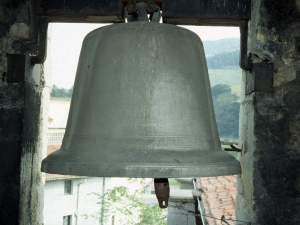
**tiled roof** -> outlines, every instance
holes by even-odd
[[[83,178],[83,176],[66,175],[56,174],[43,173],[45,174],[45,177],[46,181],[54,180],[69,179],[79,178]],[[48,145],[47,148],[47,155],[60,149],[61,145]]]
[[[52,153],[60,149],[61,147],[61,145],[48,145],[47,148],[47,156]]]
[[[203,190],[203,195],[202,193],[201,197],[205,210],[205,214],[212,217],[216,218],[221,219],[222,215],[224,215],[226,220],[230,225],[235,223],[231,219],[235,220],[235,210],[236,188],[236,174],[231,176],[206,177],[197,178],[198,188]],[[206,216],[207,221],[209,225],[222,225],[221,221]]]

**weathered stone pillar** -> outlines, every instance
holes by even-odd
[[[40,171],[40,166],[42,155],[42,129],[41,122],[43,118],[41,105],[42,99],[42,93],[45,92],[42,65],[32,65],[29,53],[36,52],[37,41],[36,30],[36,23],[32,4],[33,1],[16,0],[12,1],[1,1],[0,4],[0,156],[0,168],[1,172],[0,179],[0,225],[15,225],[19,224],[30,225],[38,225],[43,223],[43,188],[42,175]]]
[[[240,157],[242,169],[242,173],[238,178],[237,187],[236,212],[237,220],[245,221],[263,225],[276,224],[280,225],[297,224],[300,220],[300,116],[300,18],[299,14],[300,4],[298,0],[287,1],[283,0],[254,0],[253,5],[252,16],[249,26],[249,44],[248,48],[254,62],[258,63],[252,72],[244,73],[244,87],[247,93],[243,98],[240,117],[240,137],[243,150]],[[259,88],[249,91],[249,86],[251,82],[250,76],[269,79],[271,74],[272,88]]]

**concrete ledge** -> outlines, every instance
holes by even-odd
[[[192,190],[178,189],[170,189],[170,193],[169,202],[189,202],[193,203],[195,202],[193,197]]]

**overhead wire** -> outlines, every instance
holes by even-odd
[[[244,221],[231,219],[225,219],[225,218],[224,214],[221,218],[217,218],[209,215],[205,215],[200,213],[196,213],[193,211],[185,209],[182,204],[174,205],[170,205],[169,203],[168,207],[172,207],[181,210],[188,212],[186,214],[188,215],[192,215],[196,217],[208,217],[217,220],[221,221],[222,224],[226,225],[230,225],[227,220],[229,220],[235,222],[239,222],[234,225],[261,225],[256,223]]]
[[[186,210],[182,204],[182,203],[175,205],[170,205],[169,203],[169,207],[173,207],[177,209],[182,210],[187,212],[187,216],[189,214],[194,216],[201,217],[202,223],[206,225],[206,220],[204,220],[204,217],[206,217],[221,221],[221,224],[227,225],[231,225],[227,222],[231,221],[234,222],[238,222],[234,224],[237,225],[261,225],[253,222],[244,221],[240,220],[229,219],[225,219],[225,217],[223,214],[221,218],[217,218],[211,215],[205,215],[201,209],[201,205],[200,202],[202,202],[200,197],[198,196],[193,196],[197,199],[198,203],[199,213],[189,210]],[[197,180],[193,179],[193,185],[195,190],[199,190],[197,187],[196,181]]]

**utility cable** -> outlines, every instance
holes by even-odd
[[[224,214],[221,218],[217,218],[209,215],[205,215],[200,213],[196,214],[194,211],[188,210],[185,209],[182,204],[172,205],[169,204],[168,207],[172,207],[177,209],[182,210],[187,212],[187,215],[191,215],[200,217],[202,216],[212,218],[216,220],[222,221],[220,222],[225,225],[231,225],[228,222],[228,220],[235,222],[240,222],[235,224],[237,225],[261,225],[256,223],[244,221],[238,220],[229,219],[226,221]]]

